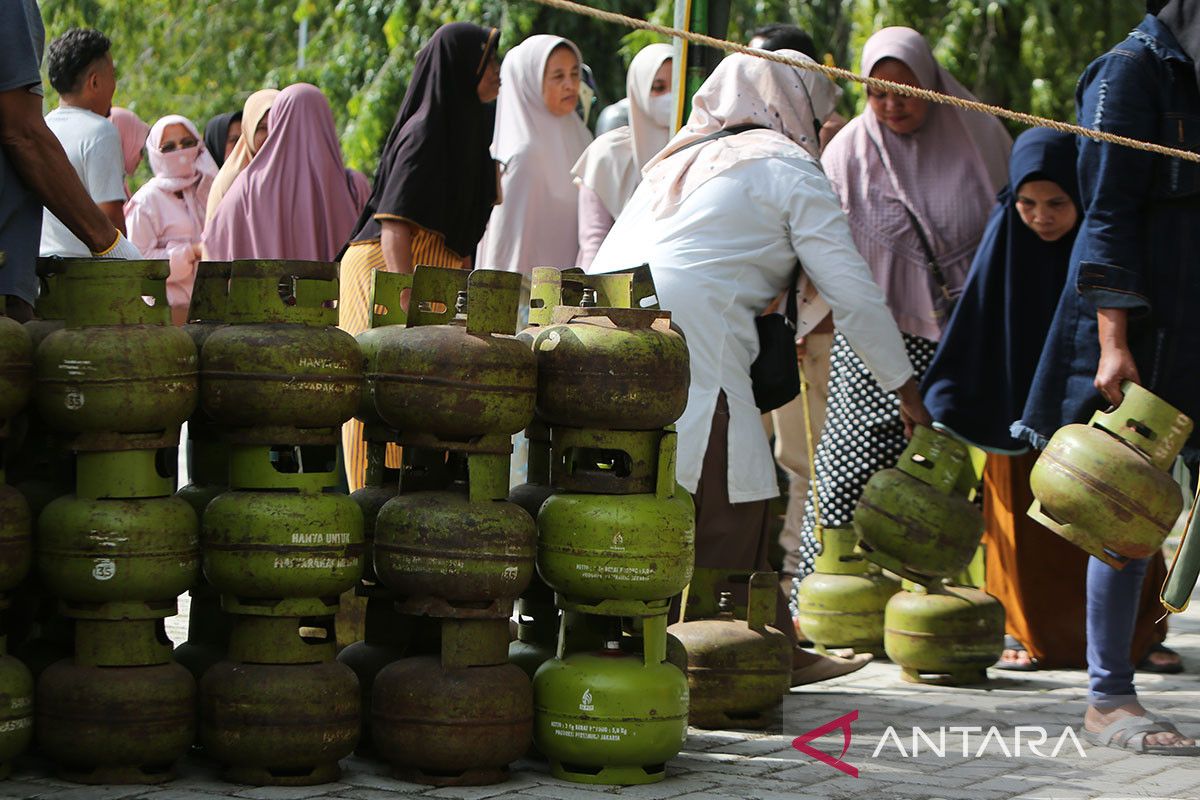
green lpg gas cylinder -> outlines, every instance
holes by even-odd
[[[373,385],[377,413],[389,427],[407,434],[425,433],[441,440],[460,441],[491,434],[509,436],[525,428],[533,416],[537,374],[532,351],[514,337],[520,291],[520,275],[489,270],[460,271],[419,266],[414,275],[407,325],[379,342],[374,359],[374,373],[368,379]]]
[[[399,494],[382,507],[377,518],[374,554],[376,571],[381,582],[405,598],[400,607],[407,613],[428,613],[437,616],[509,616],[516,597],[527,588],[534,572],[536,527],[533,520],[522,508],[501,499],[487,497],[472,499],[465,488],[442,491],[424,491]]]
[[[888,570],[919,583],[928,583],[961,570],[971,562],[982,536],[983,524],[981,511],[966,498],[975,484],[975,473],[966,446],[948,435],[919,425],[895,468],[878,471],[870,478],[855,509],[853,524],[867,559]]]
[[[879,656],[883,655],[884,611],[890,598],[901,589],[899,582],[882,574],[880,570],[855,551],[857,536],[851,528],[823,529],[821,540],[822,552],[816,558],[814,571],[800,582],[797,595],[799,626],[820,652],[830,648],[852,648],[860,652],[869,652]]]
[[[561,307],[554,310],[553,323],[540,330],[532,347],[537,357],[538,381],[537,414],[549,424],[585,428],[640,430],[657,429],[676,422],[686,406],[690,377],[687,345],[679,332],[671,327],[669,312],[659,310]]]
[[[30,333],[23,325],[10,318],[2,315],[2,301],[0,301],[0,420],[8,420],[23,409],[29,401],[33,388],[33,345]],[[3,257],[0,253],[0,267],[3,267]]]
[[[195,513],[185,501],[170,495],[171,479],[160,472],[162,452],[135,450],[78,454],[77,493],[53,500],[39,516],[36,549],[39,574],[45,588],[63,601],[65,613],[72,617],[106,619],[165,617],[175,613],[176,598],[195,584],[200,574],[199,526]]]
[[[22,493],[4,483],[4,471],[0,467],[0,596],[17,588],[29,572],[33,559],[32,515],[29,504]]]
[[[400,492],[397,471],[386,467],[386,442],[368,441],[366,446],[367,452],[367,461],[364,486],[351,494],[350,498],[358,505],[363,515],[364,538],[363,581],[369,584],[375,584],[378,580],[374,564],[374,543],[376,526],[379,513],[383,506]]]
[[[679,593],[691,579],[694,560],[695,514],[691,496],[676,484],[674,477],[675,432],[663,434],[656,492],[652,494],[607,495],[558,492],[545,501],[538,515],[538,571],[544,581],[562,596],[562,607],[592,613],[639,616],[666,608],[670,598]]]
[[[318,616],[333,612],[339,594],[353,588],[362,577],[363,525],[361,508],[349,497],[324,491],[338,482],[325,448],[248,446],[231,445],[230,490],[210,502],[203,518],[204,575],[223,596],[223,607],[228,612],[275,616]]]
[[[6,653],[6,636],[0,635],[0,780],[6,780],[11,774],[13,761],[27,750],[33,736],[33,711],[34,683],[32,675],[22,662]]]
[[[134,626],[111,641],[113,633],[97,630],[84,634],[89,643],[71,660],[62,660],[45,669],[37,683],[35,709],[36,736],[41,751],[55,762],[62,778],[88,784],[151,784],[172,780],[175,762],[188,751],[194,741],[196,720],[196,683],[187,669],[169,661],[169,644],[155,645],[154,639],[147,639],[147,628]],[[136,666],[103,666],[95,661],[109,662],[120,651],[128,652]],[[122,623],[94,622],[82,624],[118,626]]]
[[[1182,510],[1182,498],[1169,470],[1193,430],[1193,421],[1140,386],[1125,381],[1123,402],[1112,412],[1096,412],[1088,425],[1074,424],[1059,428],[1039,457],[1030,475],[1030,486],[1036,500],[1028,513],[1038,522],[1118,570],[1131,559],[1146,558],[1160,548]]]
[[[1003,649],[1005,618],[1003,606],[993,597],[978,589],[936,584],[927,590],[912,585],[913,591],[899,591],[888,602],[885,613],[885,649],[889,659],[901,666],[904,679],[913,682],[961,685],[987,681],[987,667],[998,661]]]
[[[200,682],[200,739],[206,753],[225,766],[223,778],[231,782],[258,785],[301,786],[333,782],[340,776],[339,760],[351,754],[358,740],[361,710],[357,678],[349,666],[333,661],[310,663],[268,663],[274,656],[261,652],[262,661],[248,662],[223,661],[209,668]]]
[[[261,442],[289,441],[269,431],[280,428],[318,429],[335,427],[353,416],[359,405],[363,372],[362,355],[353,337],[337,328],[337,264],[296,261],[236,261],[231,263],[225,326],[209,334],[201,353],[201,405],[210,418],[225,426],[259,429]]]
[[[689,715],[691,724],[705,729],[760,728],[767,726],[790,686],[793,646],[787,636],[768,624],[774,620],[778,581],[777,573],[756,573],[741,578],[749,583],[749,599],[745,621],[735,618],[732,594],[722,591],[717,618],[684,621],[671,626],[668,631],[681,641],[686,652],[690,704]],[[688,593],[697,588],[694,582]]]
[[[193,412],[197,397],[197,354],[190,336],[171,324],[164,283],[169,271],[167,261],[128,261],[68,259],[66,265],[67,327],[48,335],[39,345],[35,358],[37,381],[34,395],[38,412],[52,429],[73,433],[128,434],[175,431]]]
[[[406,781],[436,785],[483,785],[501,782],[508,778],[508,764],[525,753],[532,739],[533,705],[530,678],[516,665],[507,663],[508,620],[479,620],[449,619],[443,621],[439,653],[405,658],[388,665],[375,679],[371,708],[373,737],[378,754],[394,766],[397,776]]]
[[[646,618],[643,654],[628,654],[621,649],[619,626],[615,628],[602,649],[566,654],[560,644],[559,657],[545,663],[534,677],[534,742],[550,763],[552,776],[575,782],[612,785],[628,785],[658,782],[666,776],[666,762],[677,754],[686,740],[689,696],[687,679],[677,667],[666,662],[666,616]]]

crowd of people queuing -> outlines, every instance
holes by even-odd
[[[1121,380],[1139,381],[1196,419],[1200,336],[1186,319],[1200,304],[1200,280],[1184,261],[1200,244],[1200,166],[1042,129],[1011,138],[994,118],[870,87],[863,112],[848,121],[835,112],[842,90],[818,73],[738,53],[725,58],[694,96],[690,117],[673,133],[672,47],[650,44],[632,57],[626,82],[625,123],[595,138],[579,113],[584,54],[566,38],[538,33],[500,53],[499,31],[464,22],[443,25],[422,48],[372,181],[345,166],[329,101],[309,83],[261,90],[200,128],[185,116],[170,114],[149,125],[113,103],[116,82],[109,40],[96,30],[72,29],[50,43],[45,58],[60,105],[43,117],[39,66],[44,33],[34,0],[19,0],[0,11],[0,247],[9,257],[0,279],[10,317],[29,319],[37,295],[36,256],[148,257],[170,260],[168,294],[175,322],[184,321],[197,261],[253,258],[340,261],[340,326],[354,334],[367,328],[373,272],[411,272],[416,264],[529,272],[542,264],[604,272],[649,262],[659,297],[688,339],[691,361],[689,403],[679,426],[678,480],[697,500],[697,565],[730,569],[766,568],[772,530],[768,501],[778,494],[777,460],[789,482],[777,624],[793,641],[795,686],[854,671],[871,657],[811,654],[794,619],[795,585],[813,569],[820,528],[846,527],[870,474],[895,462],[914,426],[935,424],[988,453],[983,482],[988,591],[1003,601],[1008,619],[1003,668],[1087,667],[1092,692],[1084,728],[1097,743],[1144,752],[1196,755],[1200,747],[1136,700],[1134,668],[1170,673],[1183,665],[1168,647],[1155,596],[1165,568],[1161,554],[1117,571],[1065,543],[1026,516],[1032,460],[1053,430],[1121,400]],[[1152,0],[1139,27],[1084,72],[1077,96],[1081,124],[1145,140],[1200,150],[1200,0]],[[751,388],[750,366],[758,350],[755,319],[793,289],[801,297],[796,354],[813,391],[762,419]],[[874,33],[859,53],[861,74],[972,99],[916,30],[893,26]],[[755,31],[750,45],[802,60],[817,58],[819,47],[796,27],[779,23]],[[360,427],[348,424],[342,437],[350,487],[361,485],[365,459]],[[144,152],[154,176],[131,194],[128,183]],[[1195,476],[1198,433],[1183,453]]]

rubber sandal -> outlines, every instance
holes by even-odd
[[[1037,671],[1039,668],[1037,661],[1031,657],[1028,663],[1011,662],[1005,661],[1001,658],[993,666],[997,669],[1012,671],[1021,671],[1026,672]],[[1020,653],[1027,653],[1027,650],[1016,638],[1006,634],[1004,638],[1004,649],[1007,651],[1012,651]]]
[[[1145,740],[1147,735],[1155,733],[1172,733],[1183,736],[1169,720],[1139,716],[1123,717],[1112,723],[1101,732],[1094,732],[1083,729],[1084,738],[1093,746],[1127,750],[1134,753],[1141,754],[1176,756],[1200,756],[1200,745],[1185,746],[1175,745],[1146,745]]]
[[[1153,662],[1150,656],[1156,653],[1162,653],[1174,655],[1178,658],[1179,654],[1172,649],[1159,643],[1151,646],[1145,658],[1140,661],[1135,669],[1139,671],[1161,674],[1178,674],[1184,672],[1184,666],[1181,659],[1173,664],[1157,664]]]

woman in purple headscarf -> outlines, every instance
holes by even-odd
[[[345,168],[329,102],[317,87],[303,83],[290,86],[281,92],[269,112],[269,134],[260,151],[236,180],[222,199],[204,234],[205,257],[214,260],[255,259],[280,259],[333,261],[352,233],[359,214],[365,204],[370,190],[361,174]]]
[[[884,292],[919,378],[930,362],[954,301],[965,280],[998,191],[1006,184],[1011,138],[993,117],[869,88],[867,109],[835,136],[822,155],[823,166],[850,220],[855,243]],[[816,528],[848,527],[863,488],[874,471],[894,465],[906,444],[897,399],[880,387],[840,332],[832,345],[827,417],[816,452],[809,501],[806,505],[797,582],[811,571],[816,548]],[[975,98],[936,61],[929,45],[917,30],[890,26],[869,38],[862,53],[861,74],[970,99]],[[819,490],[820,520],[816,519],[811,492]]]

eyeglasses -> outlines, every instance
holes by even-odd
[[[883,102],[890,99],[893,103],[903,103],[917,99],[909,95],[903,94],[893,91],[884,91],[872,87],[866,90],[866,94],[869,100]]]
[[[164,143],[159,149],[161,153],[171,153],[177,150],[184,150],[196,147],[199,143],[197,139],[190,137],[181,140],[177,143],[172,141]]]

